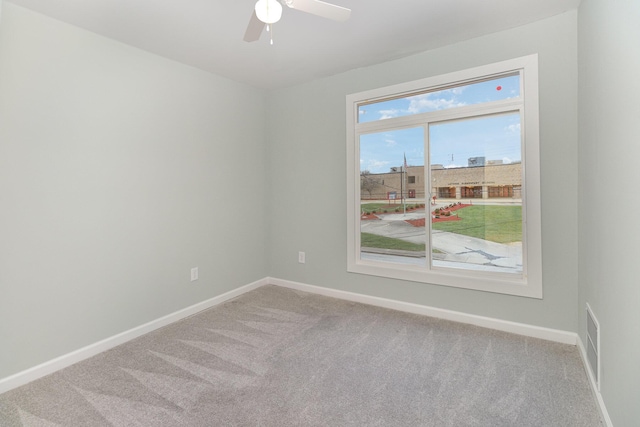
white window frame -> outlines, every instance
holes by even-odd
[[[347,266],[348,272],[440,285],[542,299],[543,293],[542,278],[540,176],[538,84],[538,58],[535,54],[510,60],[410,82],[348,95],[346,99],[347,133]],[[383,131],[389,127],[414,127],[417,119],[423,122],[428,140],[428,123],[480,115],[491,114],[520,110],[522,134],[522,164],[524,181],[522,190],[523,246],[523,274],[505,274],[471,270],[431,267],[429,261],[425,267],[360,259],[360,153],[359,134]],[[520,97],[516,100],[509,99],[433,112],[363,123],[357,123],[359,106],[446,87],[450,87],[515,72],[520,73]],[[427,256],[431,253],[430,239],[427,239]],[[426,154],[430,150],[425,146]],[[428,209],[429,201],[425,200]]]

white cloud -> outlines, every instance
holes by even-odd
[[[392,139],[386,139],[385,141],[387,144],[387,146],[392,147],[396,145],[397,145],[397,141],[396,141]]]
[[[502,159],[504,164],[508,164],[513,162],[512,161],[509,157],[503,157],[503,159]]]
[[[381,161],[373,159],[369,159],[371,160],[368,160],[366,169],[373,173],[377,173],[386,171],[387,168],[390,163],[389,161]]]
[[[388,119],[391,118],[398,117],[402,111],[402,110],[395,109],[391,109],[389,110],[381,110],[378,112],[380,115],[380,120]]]
[[[438,95],[444,95],[446,92],[455,93],[454,90],[447,90],[434,93],[419,95],[409,98],[410,102],[409,106],[407,110],[410,114],[418,114],[423,112],[447,109],[466,105],[466,103],[457,100],[455,96],[448,99],[444,97],[438,97]]]
[[[521,132],[521,127],[520,123],[515,123],[517,124],[512,124],[506,127],[505,130],[511,133],[516,134],[520,134]]]
[[[423,112],[440,110],[468,105],[467,103],[458,100],[458,96],[464,91],[465,87],[459,87],[404,98],[410,102],[406,109],[393,109],[379,110],[380,120],[398,117],[407,115],[423,113]],[[364,110],[360,110],[362,115]]]

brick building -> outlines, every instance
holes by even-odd
[[[431,193],[426,198],[434,196],[447,199],[494,198],[510,198],[521,199],[522,171],[521,162],[504,164],[499,161],[489,161],[476,166],[445,168],[441,165],[431,165],[431,185],[425,185],[425,166],[409,166],[404,173],[401,167],[391,168],[391,172],[376,174],[362,174],[360,178],[361,182],[361,199],[400,199],[403,195],[407,198],[425,199],[425,189]]]

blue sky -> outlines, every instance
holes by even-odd
[[[458,167],[467,166],[469,157],[484,157],[488,160],[501,160],[506,163],[521,160],[520,118],[518,114],[503,114],[475,119],[435,124],[430,127],[431,151],[431,164],[441,164],[445,167]],[[519,76],[510,76],[485,82],[399,99],[366,105],[360,108],[359,121],[364,122],[403,116],[514,97],[519,96]],[[424,165],[425,161],[423,127],[412,128],[364,135],[360,139],[360,157],[361,169],[376,173],[388,172],[390,167],[401,166],[405,155],[409,166]]]

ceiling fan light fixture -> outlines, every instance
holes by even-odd
[[[256,17],[257,16],[259,20],[267,24],[272,24],[279,21],[281,17],[282,13],[282,5],[276,0],[258,0],[255,6]]]

